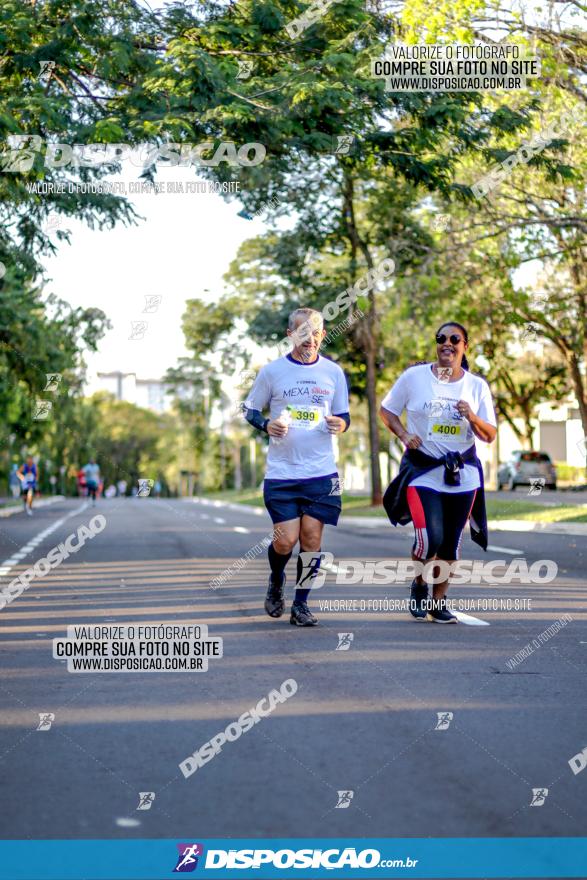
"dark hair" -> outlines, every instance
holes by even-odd
[[[462,331],[465,343],[468,343],[468,332],[465,327],[461,324],[455,321],[447,321],[440,326],[436,332],[437,336],[446,326],[454,326]],[[470,371],[469,364],[465,353],[463,353],[461,365],[464,370]]]

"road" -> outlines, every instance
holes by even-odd
[[[107,519],[104,530],[0,612],[0,769],[5,795],[4,838],[30,838],[385,837],[584,835],[587,810],[587,772],[574,775],[567,762],[586,746],[587,597],[584,538],[498,532],[486,559],[554,559],[560,574],[552,584],[454,587],[458,597],[530,598],[532,610],[471,612],[490,626],[441,626],[415,622],[402,611],[323,611],[316,629],[299,629],[265,616],[262,606],[267,577],[265,554],[255,555],[221,587],[212,590],[210,582],[269,534],[267,515],[214,502],[128,498],[99,502],[95,511],[73,498],[39,510],[30,519],[19,514],[0,522],[0,561],[27,551],[1,580],[5,584],[100,512]],[[51,639],[65,634],[67,624],[159,622],[207,623],[211,635],[224,638],[224,657],[210,661],[208,672],[68,673],[64,661],[52,659]],[[394,530],[383,521],[380,529],[344,525],[326,530],[324,548],[334,552],[336,563],[409,557],[410,529]],[[297,681],[298,692],[186,780],[177,765],[288,678]],[[407,586],[390,584],[336,585],[332,572],[316,600],[404,598]],[[573,620],[512,670],[507,661],[565,613]],[[533,787],[549,789],[544,805],[530,808]],[[139,792],[156,793],[150,810],[137,810]],[[339,632],[353,632],[350,650],[337,650]],[[438,712],[454,713],[448,729],[436,730]],[[336,808],[339,790],[354,792],[348,808]],[[37,730],[40,712],[55,715],[49,730]],[[463,559],[481,555],[466,537]],[[290,585],[296,568],[288,566]]]

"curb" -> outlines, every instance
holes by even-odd
[[[65,500],[65,496],[61,495],[57,495],[44,499],[35,500],[34,505],[34,509],[49,506],[60,501]],[[0,517],[8,517],[17,514],[24,514],[24,510],[22,504],[18,504],[4,509],[0,509]]]
[[[574,536],[587,536],[587,523],[567,523],[561,522],[547,523],[525,520],[488,520],[488,531],[494,531],[524,533],[535,532],[546,534],[552,534]],[[356,527],[377,528],[382,525],[388,526],[387,518],[382,517],[346,517],[342,516],[339,524]],[[411,535],[411,524],[395,527],[397,531],[409,529]]]
[[[552,534],[574,536],[587,536],[587,523],[566,523],[562,522],[546,523],[524,520],[510,519],[512,520],[488,520],[488,530],[508,532],[539,532],[545,534]],[[247,511],[256,516],[266,515],[265,508],[230,502],[223,502],[194,496],[193,498],[185,498],[181,500],[241,512]],[[386,517],[373,516],[357,517],[342,515],[338,526],[373,529],[390,525]],[[404,531],[411,536],[411,524],[395,527],[397,535]]]

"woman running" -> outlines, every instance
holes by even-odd
[[[424,563],[435,559],[451,565],[460,558],[461,539],[466,522],[470,517],[472,540],[487,550],[487,530],[482,467],[476,453],[475,437],[490,444],[497,434],[495,414],[489,387],[483,379],[470,373],[465,353],[468,347],[468,332],[462,325],[451,321],[442,325],[436,333],[436,363],[417,364],[405,370],[382,402],[380,414],[385,424],[406,446],[399,472],[385,493],[383,505],[393,525],[413,522],[416,533],[411,559]],[[434,584],[432,602],[428,601],[428,586],[420,573],[411,584],[410,612],[415,618],[441,623],[457,623],[457,618],[447,608],[446,599],[449,577]],[[407,414],[407,430],[399,419],[405,409]],[[443,576],[440,565],[434,571],[434,581]]]

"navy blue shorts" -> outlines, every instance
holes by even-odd
[[[264,479],[264,502],[274,524],[299,518],[306,514],[326,524],[336,526],[341,512],[341,494],[340,479],[337,472],[326,476],[301,480],[291,479]]]

